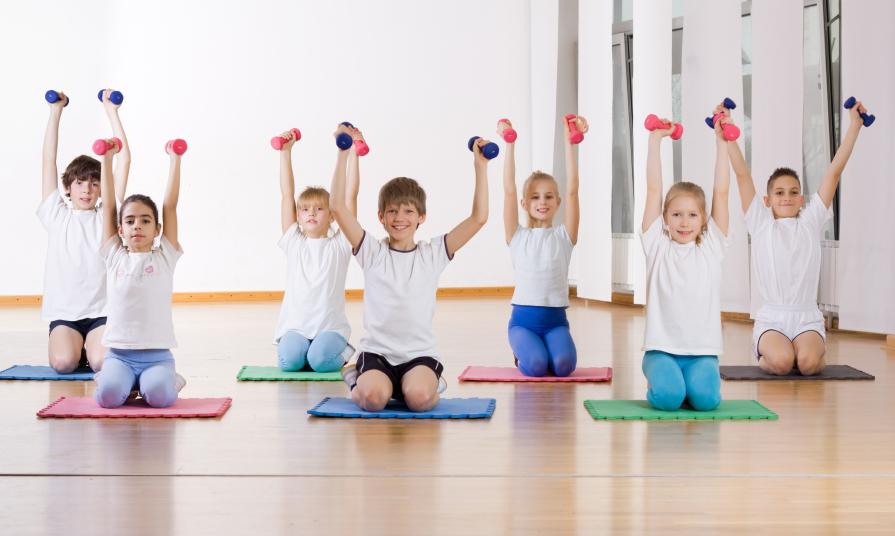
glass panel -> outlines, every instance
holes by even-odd
[[[824,50],[822,41],[821,12],[817,5],[804,7],[803,14],[803,141],[802,149],[803,153],[803,192],[807,199],[817,191],[821,180],[830,162],[830,158],[827,149],[828,132],[825,119],[825,99],[821,63],[824,58]],[[824,229],[824,239],[833,239],[833,227],[832,222]]]
[[[614,14],[614,23],[629,21],[633,20],[633,0],[614,0],[613,6]]]
[[[752,43],[752,25],[751,16],[745,16],[741,18],[742,22],[742,54],[743,98],[742,109],[744,116],[744,121],[742,126],[742,130],[744,142],[745,157],[748,165],[751,167],[751,145],[752,141],[751,128],[752,82],[752,65],[751,61]]]
[[[674,122],[681,122],[681,74],[682,52],[682,45],[683,29],[672,31],[672,113]],[[677,183],[682,181],[682,143],[672,143],[674,164],[673,165],[673,181]]]
[[[625,53],[624,46],[619,44],[612,47],[613,69],[613,113],[612,184],[612,233],[633,233],[633,178],[630,121],[630,106]]]
[[[829,52],[830,86],[830,96],[832,103],[832,110],[834,145],[832,146],[838,148],[840,137],[840,106],[845,99],[841,96],[840,75],[840,20],[838,18],[829,24],[829,44],[830,48]]]

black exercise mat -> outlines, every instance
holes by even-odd
[[[721,379],[733,381],[799,380],[875,380],[874,376],[847,365],[827,365],[820,374],[809,376],[802,376],[796,368],[790,374],[779,376],[766,373],[757,366],[720,366]]]

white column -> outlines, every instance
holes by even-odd
[[[672,60],[672,2],[646,0],[633,0],[633,63],[632,86],[634,175],[635,180],[634,197],[634,230],[640,230],[644,208],[646,188],[646,164],[648,133],[641,124],[649,113],[668,118],[672,117],[672,95],[671,82]],[[634,302],[642,305],[645,301],[645,259],[638,239],[637,245],[632,248],[631,260],[635,272],[634,293]],[[672,147],[667,141],[661,150],[662,170],[665,190],[673,183]]]
[[[532,149],[531,170],[518,169],[526,175],[533,170],[541,170],[552,174],[554,170],[554,145],[557,121],[556,116],[558,59],[559,51],[559,0],[531,0],[531,145]]]
[[[842,0],[841,93],[843,100],[852,95],[861,100],[878,119],[874,125],[862,130],[851,158],[843,174],[841,183],[839,252],[837,264],[837,278],[839,294],[839,326],[844,329],[895,334],[895,276],[891,273],[895,262],[895,155],[895,130],[891,127],[895,119],[895,72],[891,53],[895,48],[895,2],[877,2]],[[839,102],[843,135],[849,123],[848,115]]]
[[[704,122],[716,104],[728,97],[738,104],[732,117],[743,131],[741,4],[740,0],[686,0],[684,4],[684,31],[681,74],[682,121],[686,132],[682,140],[682,179],[700,185],[705,192],[709,211],[711,210],[716,152],[715,135]],[[740,198],[732,172],[728,206],[731,214],[728,233],[732,244],[726,253],[723,268],[724,277],[721,292],[722,311],[743,312],[750,310],[748,242],[742,216]]]
[[[607,301],[611,300],[612,282],[612,239],[611,235],[612,191],[612,122],[606,118],[612,118],[612,33],[613,11],[611,2],[594,2],[585,0],[579,3],[578,78],[578,113],[589,119],[590,129],[585,140],[579,147],[580,198],[581,212],[578,251],[577,293],[579,297]]]
[[[751,169],[757,196],[765,196],[767,189],[767,179],[777,167],[788,167],[801,173],[803,167],[802,140],[803,118],[803,13],[803,2],[781,2],[773,0],[754,0],[752,6],[752,152]],[[762,305],[758,289],[755,285],[751,290],[751,314],[755,314]],[[811,192],[804,192],[807,198]]]

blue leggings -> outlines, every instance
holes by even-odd
[[[681,356],[651,349],[644,354],[642,369],[648,381],[647,399],[652,406],[659,410],[672,411],[679,409],[686,398],[692,408],[699,411],[707,411],[715,409],[721,403],[719,365],[717,356]]]
[[[160,408],[172,406],[178,398],[175,381],[175,366],[172,353],[166,349],[130,350],[109,348],[101,370],[96,377],[96,389],[93,397],[102,408],[114,408],[123,405],[132,390],[138,388],[145,402],[152,407]]]
[[[342,336],[335,332],[327,331],[319,333],[317,337],[311,340],[304,337],[295,331],[287,331],[280,339],[277,346],[277,351],[280,369],[289,372],[302,370],[307,363],[315,372],[331,372],[340,370],[344,362],[342,354],[348,343]]]
[[[562,377],[570,375],[576,369],[577,355],[575,345],[570,334],[565,308],[561,307],[546,307],[513,305],[508,331],[510,345],[518,362],[518,369],[526,376],[541,377],[551,373],[556,376]]]

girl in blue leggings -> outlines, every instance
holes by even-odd
[[[676,411],[686,401],[694,410],[705,411],[715,409],[721,402],[718,358],[723,348],[720,315],[721,265],[726,247],[729,217],[728,198],[730,167],[725,140],[721,134],[721,124],[729,121],[728,112],[719,107],[715,113],[725,112],[725,118],[716,123],[716,159],[711,217],[707,217],[705,195],[701,187],[689,182],[675,183],[663,199],[660,148],[662,138],[671,134],[674,128],[653,130],[649,137],[647,168],[647,189],[641,236],[646,259],[647,287],[646,328],[642,369],[648,380],[647,400],[658,410]]]
[[[509,341],[520,371],[527,376],[568,376],[575,370],[577,359],[576,349],[570,333],[565,310],[568,306],[568,272],[572,249],[577,241],[579,221],[578,176],[577,157],[574,146],[570,141],[569,121],[564,121],[566,130],[565,143],[567,182],[564,221],[559,227],[552,224],[561,202],[557,181],[551,175],[538,171],[533,172],[524,183],[522,197],[518,202],[515,177],[514,140],[507,142],[504,163],[504,214],[505,236],[510,249],[515,276],[515,288],[508,330]],[[588,130],[587,121],[581,116],[571,119],[582,133]],[[500,135],[512,127],[509,120],[503,119],[497,124]],[[519,225],[519,206],[526,212],[528,227]]]

